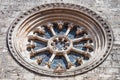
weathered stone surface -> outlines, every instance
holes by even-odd
[[[120,18],[120,1],[118,0],[80,0],[0,0],[0,80],[120,80]],[[87,73],[81,75],[73,76],[75,77],[57,78],[44,76],[35,74],[25,69],[18,64],[16,63],[7,50],[6,45],[6,40],[5,42],[6,37],[6,33],[8,28],[12,22],[18,15],[21,12],[36,6],[42,4],[49,3],[53,3],[55,2],[73,3],[77,4],[82,5],[91,9],[98,13],[100,15],[107,20],[112,28],[114,36],[114,44],[113,49],[111,53],[104,63],[98,67],[91,71]]]

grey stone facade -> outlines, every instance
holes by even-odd
[[[0,80],[120,80],[120,26],[119,28],[120,24],[120,0],[0,0]],[[108,57],[101,65],[89,72],[81,75],[77,75],[73,77],[63,77],[65,78],[53,77],[44,76],[36,74],[35,74],[25,69],[18,64],[17,63],[11,56],[8,51],[6,45],[6,36],[7,30],[10,25],[14,19],[18,16],[18,14],[33,7],[37,6],[41,4],[50,3],[58,3],[56,2],[71,3],[82,5],[91,9],[96,12],[109,22],[112,28],[114,36],[114,43],[113,48],[109,56]]]

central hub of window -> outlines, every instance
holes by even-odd
[[[69,45],[70,47],[70,42],[67,38],[63,36],[58,36],[60,37],[56,37],[54,38],[52,44],[51,42],[51,46],[52,46],[54,50],[59,51],[63,51],[67,49],[68,49]]]
[[[63,53],[65,51],[69,51],[70,47],[71,45],[72,47],[72,44],[70,40],[69,40],[67,36],[66,36],[58,35],[60,36],[56,36],[52,37],[50,41],[48,43],[51,45],[49,46],[51,49],[53,53],[54,51],[58,53]]]

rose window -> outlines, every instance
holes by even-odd
[[[78,25],[69,22],[65,22],[62,21],[58,22],[50,22],[40,26],[40,25],[34,29],[33,30],[28,36],[29,45],[28,43],[27,47],[29,51],[30,49],[30,58],[36,58],[37,60],[38,65],[46,65],[44,66],[50,68],[54,69],[55,72],[63,71],[67,69],[69,69],[73,67],[76,67],[83,64],[81,63],[84,63],[84,60],[88,59],[88,61],[92,54],[93,56],[94,45],[92,40],[92,36],[86,30],[86,29]],[[49,54],[51,56],[47,57],[45,57]],[[46,61],[44,61],[44,59],[49,59]],[[48,54],[46,54],[44,52],[48,52]],[[44,54],[44,58],[42,54],[43,53],[44,53]],[[51,36],[48,38],[46,37]],[[41,43],[43,44],[38,44]]]
[[[112,47],[112,44],[113,38],[111,29],[105,21],[99,16],[94,12],[84,7],[78,5],[70,4],[58,3],[54,3],[52,4],[48,4],[39,6],[27,11],[28,12],[24,12],[14,21],[9,29],[7,39],[7,43],[9,50],[16,61],[17,61],[26,68],[37,73],[53,76],[67,76],[79,74],[86,72],[94,68],[104,61],[105,59],[108,55]]]

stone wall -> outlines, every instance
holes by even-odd
[[[120,80],[120,0],[0,0],[0,80]],[[101,64],[101,65],[89,72],[81,75],[79,75],[72,77],[66,77],[62,78],[56,77],[49,77],[36,74],[33,73],[25,69],[18,64],[17,63],[11,56],[8,51],[6,45],[6,36],[7,30],[10,25],[12,22],[17,16],[17,15],[23,11],[30,9],[33,7],[43,4],[48,3],[58,3],[56,2],[71,3],[82,5],[91,9],[96,12],[109,22],[110,26],[111,25],[114,35],[114,43],[113,48],[109,56],[106,60],[106,61]]]

